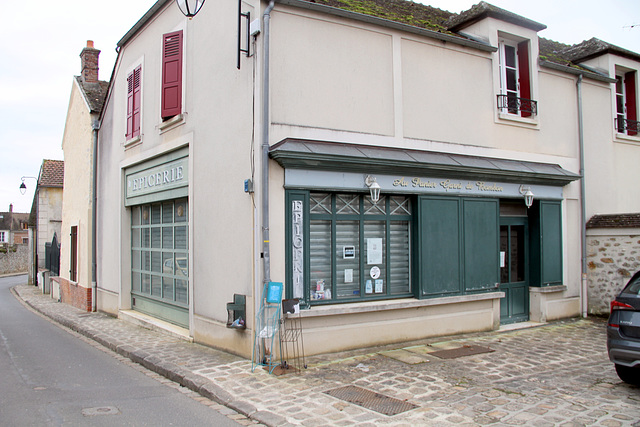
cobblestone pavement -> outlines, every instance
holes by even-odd
[[[116,352],[121,360],[130,360],[173,382],[182,389],[244,424],[278,426],[454,426],[514,425],[553,426],[640,426],[640,388],[620,382],[606,354],[604,320],[595,318],[563,321],[525,329],[439,338],[397,345],[306,358],[308,368],[299,374],[273,375],[262,369],[252,370],[251,361],[201,345],[189,343],[161,332],[156,332],[98,313],[88,313],[54,301],[34,287],[23,285],[13,288],[16,295],[37,311],[80,334]],[[391,397],[398,404],[413,404],[415,408],[393,415],[382,415],[382,404],[371,410],[331,396],[325,392],[349,385],[377,393],[377,397]],[[484,353],[449,359],[435,356],[434,352],[447,349],[480,350]]]

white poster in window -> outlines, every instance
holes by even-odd
[[[502,268],[506,267],[506,262],[505,264],[506,256],[506,252],[502,251],[500,251],[500,268]]]
[[[367,238],[367,264],[382,264],[382,238]]]
[[[367,280],[366,283],[366,287],[365,291],[368,295],[369,294],[373,293],[373,285],[372,280]]]
[[[382,293],[383,291],[383,279],[376,279],[375,282],[375,293]]]
[[[353,281],[353,269],[345,269],[344,272],[344,282],[347,283],[352,283]]]

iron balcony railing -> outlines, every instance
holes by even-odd
[[[640,132],[640,121],[631,120],[620,117],[616,117],[614,120],[616,129],[618,133],[625,133],[629,135],[638,135]]]
[[[537,101],[517,97],[510,95],[499,94],[497,97],[498,110],[514,114],[522,113],[523,116],[533,115],[537,115]]]

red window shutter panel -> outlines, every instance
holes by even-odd
[[[162,88],[161,115],[162,119],[166,119],[181,113],[182,89],[182,68],[183,46],[183,31],[170,33],[163,35],[162,76]]]
[[[530,77],[529,62],[528,41],[524,41],[519,43],[518,42],[517,50],[519,75],[520,93],[520,98],[531,100]],[[522,117],[530,117],[531,113],[527,111],[522,111],[521,113]]]
[[[625,74],[624,85],[625,83],[626,107],[626,117],[628,120],[637,121],[637,113],[636,90],[636,85],[635,81],[636,77],[636,72],[628,72]],[[638,133],[636,131],[628,130],[628,135],[635,135]],[[637,127],[632,125],[631,127],[634,129]]]
[[[127,78],[127,111],[126,134],[126,138],[128,139],[132,138],[133,134],[133,75],[133,71]]]
[[[139,67],[132,71],[127,78],[127,115],[126,138],[130,139],[140,134],[140,116],[141,94],[141,67]]]

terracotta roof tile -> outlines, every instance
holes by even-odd
[[[586,228],[640,228],[640,213],[629,213],[625,214],[618,214],[596,215],[592,216],[586,224]]]
[[[64,175],[64,161],[60,160],[44,160],[41,168],[40,175],[38,181],[38,186],[43,187],[63,187]]]

